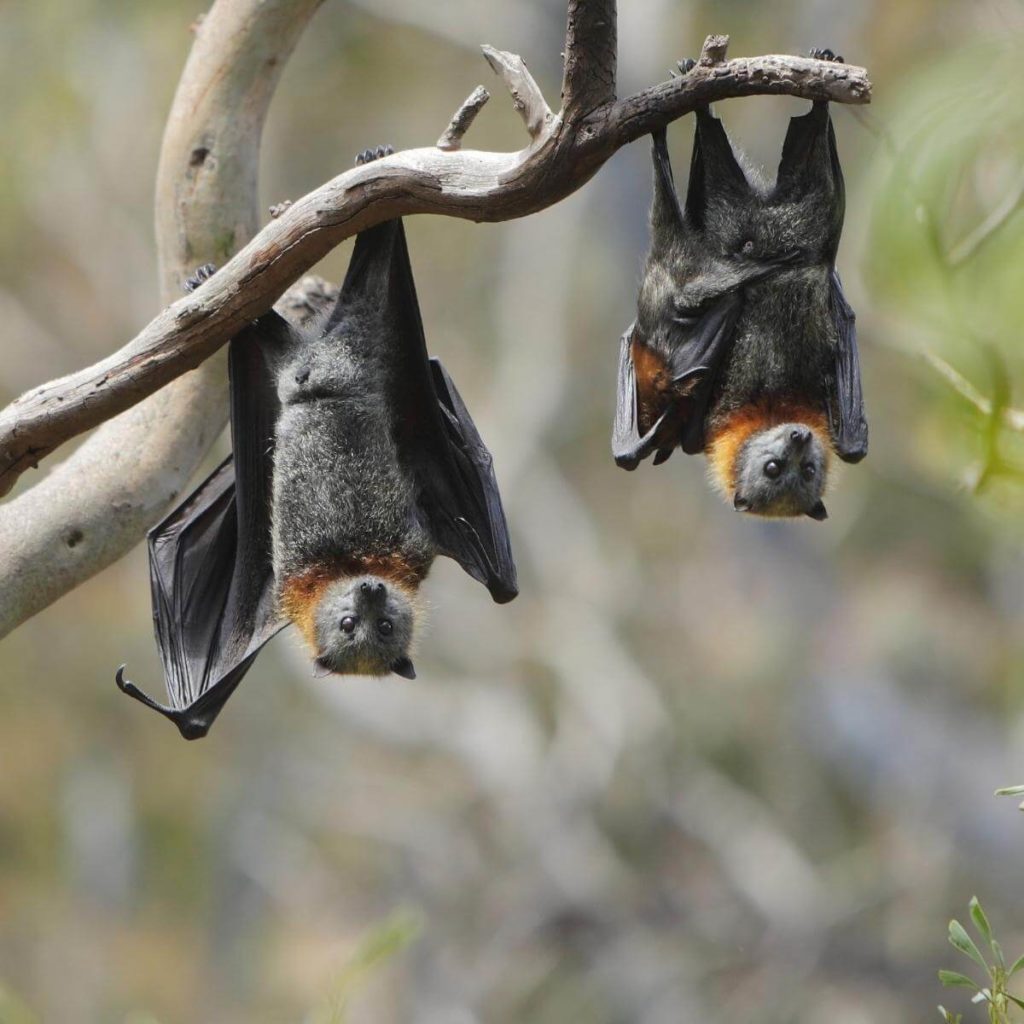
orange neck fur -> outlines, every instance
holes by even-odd
[[[789,422],[803,423],[813,431],[827,452],[832,450],[832,441],[825,414],[819,409],[814,409],[786,399],[767,399],[746,406],[730,414],[709,433],[705,448],[711,475],[718,487],[728,497],[735,492],[738,457],[745,443],[756,433]]]
[[[315,565],[301,573],[283,580],[279,586],[278,604],[280,611],[296,625],[315,657],[319,652],[316,636],[316,613],[326,590],[336,582],[365,575],[373,575],[389,581],[413,599],[429,568],[415,566],[398,556],[384,557],[367,557],[356,560],[342,559],[329,563]]]

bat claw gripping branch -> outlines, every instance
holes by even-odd
[[[216,266],[210,262],[197,268],[193,275],[186,279],[184,286],[186,292],[192,292],[199,288],[202,284],[216,273]]]
[[[358,153],[355,160],[357,166],[362,165],[392,155],[394,151],[393,147],[389,144],[385,144],[372,148],[363,150]]]

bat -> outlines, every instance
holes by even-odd
[[[490,456],[449,374],[427,351],[402,222],[394,219],[358,234],[339,300],[319,328],[299,328],[271,310],[231,340],[229,356],[232,455],[148,536],[154,624],[169,703],[156,703],[118,670],[115,678],[121,690],[169,718],[187,740],[204,736],[265,643],[291,622],[301,632],[319,673],[416,676],[409,654],[419,615],[417,592],[437,554],[453,558],[501,604],[517,596],[517,580],[506,521]],[[390,147],[360,153],[357,163],[390,154]],[[214,271],[207,266],[192,283],[197,285]]]
[[[722,124],[706,106],[696,110],[696,131],[685,203],[676,195],[664,129],[653,133],[654,196],[651,214],[652,240],[638,297],[637,318],[621,338],[612,449],[616,464],[631,471],[650,455],[658,466],[679,446],[686,454],[706,453],[712,480],[737,510],[767,516],[827,517],[823,497],[833,457],[854,464],[867,454],[868,432],[864,413],[854,314],[844,295],[835,264],[844,216],[844,183],[827,102],[814,102],[809,113],[791,119],[775,182],[768,185],[747,174],[738,162]],[[841,60],[827,51],[812,51],[812,57]]]

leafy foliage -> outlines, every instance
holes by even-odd
[[[940,982],[947,987],[961,987],[973,989],[972,1003],[983,1005],[987,1008],[989,1024],[1012,1024],[1023,1019],[1015,1010],[1024,1010],[1024,1001],[1008,992],[1008,983],[1024,966],[1024,955],[1008,967],[1001,947],[994,935],[988,919],[976,896],[971,898],[969,905],[970,918],[990,957],[989,961],[964,927],[955,919],[950,921],[948,938],[951,945],[970,960],[985,973],[986,977],[981,983],[960,972],[942,969],[938,973]],[[961,1024],[964,1015],[947,1010],[941,1005],[937,1008],[946,1024]]]

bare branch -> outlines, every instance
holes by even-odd
[[[488,91],[482,86],[477,86],[452,117],[451,122],[436,144],[439,149],[447,151],[458,150],[461,146],[462,139],[477,115],[490,98]]]
[[[723,64],[725,61],[729,39],[729,35],[708,35],[704,42],[698,64],[703,67],[713,67]]]
[[[33,489],[0,507],[0,636],[129,551],[184,487],[225,423],[227,411],[226,364],[218,357],[109,422]],[[201,23],[166,126],[157,184],[157,241],[162,299],[167,302],[181,295],[181,283],[197,263],[223,260],[255,233],[259,223],[255,171],[264,116],[283,64],[320,0],[219,0]],[[21,427],[15,422],[0,444],[0,463],[20,468],[31,465],[61,442],[58,437],[32,438],[20,445]],[[16,471],[0,484],[0,493],[6,493],[16,478]],[[116,404],[110,414],[128,408],[130,401]],[[93,425],[110,416],[93,417]]]
[[[781,94],[862,104],[870,99],[870,83],[863,68],[795,57],[769,56],[734,60],[713,68],[696,67],[687,74],[595,111],[576,132],[555,117],[530,149],[512,154],[426,149],[409,150],[351,169],[291,205],[196,292],[162,311],[132,342],[97,364],[26,393],[0,414],[0,495],[10,488],[18,474],[65,441],[109,418],[203,361],[250,320],[266,311],[288,285],[346,238],[384,220],[416,213],[434,213],[478,221],[506,220],[530,214],[555,203],[584,184],[616,149],[702,105],[734,96]]]
[[[617,16],[615,0],[569,0],[562,92],[562,114],[567,123],[573,124],[585,118],[598,108],[612,103],[616,97],[617,48]]]
[[[344,239],[385,220],[416,213],[432,213],[479,221],[501,221],[531,214],[558,201],[584,184],[616,149],[702,105],[735,96],[781,94],[850,103],[869,102],[870,84],[863,68],[795,57],[770,56],[732,60],[716,68],[696,67],[687,74],[595,111],[576,132],[557,117],[530,149],[512,154],[426,149],[410,150],[349,170],[291,205],[199,290],[163,311],[128,345],[95,365],[26,393],[0,414],[0,494],[9,489],[17,475],[64,441],[118,413],[207,358],[245,323],[266,311],[286,287]]]
[[[706,60],[682,76],[620,101],[615,100],[615,5],[613,0],[569,0],[562,112],[553,116],[521,58],[486,47],[484,54],[509,87],[531,135],[531,145],[515,153],[428,149],[408,150],[345,172],[291,205],[280,204],[276,217],[194,294],[176,300],[121,350],[84,370],[34,389],[0,412],[0,495],[8,492],[20,473],[67,440],[142,402],[126,416],[113,420],[39,486],[0,509],[0,635],[125,552],[181,489],[223,421],[227,406],[224,367],[204,362],[246,323],[265,312],[291,283],[343,240],[382,221],[419,212],[482,221],[499,221],[525,216],[552,205],[582,186],[617,149],[705,104],[740,95],[781,94],[847,103],[869,103],[871,86],[863,68],[795,57],[771,56],[712,63],[724,55],[724,41],[708,40]],[[200,30],[200,43],[222,22],[235,27],[209,49],[206,68],[191,57],[178,98],[197,118],[180,133],[166,178],[161,172],[161,276],[165,300],[174,297],[183,275],[205,259],[220,263],[231,249],[245,240],[255,222],[255,147],[274,80],[300,29],[320,0],[218,0]],[[225,209],[235,214],[230,232],[203,228],[225,224]],[[237,178],[236,191],[217,172],[227,166]],[[456,115],[468,125],[472,96]],[[182,220],[165,217],[173,207]]]
[[[481,49],[492,70],[502,78],[512,95],[515,108],[523,119],[531,138],[537,139],[549,125],[553,115],[545,100],[541,91],[520,56],[484,45]]]

